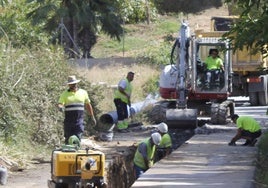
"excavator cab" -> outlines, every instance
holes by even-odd
[[[228,43],[219,41],[219,39],[212,40],[208,41],[204,39],[196,40],[195,39],[193,55],[194,59],[193,64],[193,73],[194,71],[193,79],[194,91],[198,93],[203,93],[209,97],[209,93],[220,93],[227,94],[230,90],[230,80],[229,82],[230,74],[230,56],[229,51],[226,51]],[[218,67],[217,69],[209,70],[205,62],[210,54],[217,52],[215,51],[219,52],[217,56],[222,60],[223,67]],[[217,95],[214,99],[218,99]]]

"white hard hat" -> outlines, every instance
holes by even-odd
[[[161,140],[161,135],[157,132],[153,133],[151,135],[152,140],[155,145],[159,145]]]
[[[158,124],[157,129],[160,133],[167,133],[168,131],[168,127],[166,123],[162,122],[163,123]]]

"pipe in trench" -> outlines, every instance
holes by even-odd
[[[153,98],[152,95],[148,95],[144,101],[139,102],[132,104],[130,108],[128,106],[128,114],[133,116],[134,115],[141,111],[146,107],[153,104],[157,102],[157,101],[154,96]],[[102,115],[101,115],[99,119],[100,123],[107,124],[112,124],[110,125],[117,123],[118,119],[117,111],[111,111],[106,113]]]

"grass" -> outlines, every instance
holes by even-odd
[[[128,71],[132,71],[135,72],[135,76],[133,82],[132,81],[133,86],[132,103],[138,102],[144,100],[145,96],[150,93],[144,93],[144,86],[147,85],[147,81],[155,77],[158,77],[160,70],[156,67],[151,65],[131,64],[133,65],[121,66],[122,65],[114,66],[110,66],[106,68],[99,67],[97,66],[93,68],[89,69],[82,69],[79,71],[87,80],[95,85],[102,85],[102,94],[104,95],[104,99],[98,103],[99,108],[104,112],[111,111],[115,109],[113,102],[113,94],[114,90],[120,79],[125,78]]]
[[[148,50],[147,49],[150,45],[154,45],[154,43],[163,42],[164,38],[168,35],[172,35],[176,36],[176,34],[179,28],[179,18],[172,16],[160,16],[158,20],[148,25],[144,23],[136,24],[130,24],[124,26],[125,34],[121,41],[118,42],[102,34],[98,38],[98,42],[91,51],[91,55],[96,58],[103,58],[119,56],[123,57],[123,52],[126,57],[136,57],[140,54],[144,54],[144,50]]]
[[[144,23],[124,25],[125,33],[124,38],[119,42],[112,39],[102,34],[99,35],[98,42],[91,51],[91,55],[99,61],[95,65],[88,69],[79,69],[80,74],[87,80],[94,84],[105,86],[103,88],[104,99],[99,104],[100,110],[107,111],[115,110],[113,102],[113,96],[114,88],[118,83],[120,79],[125,78],[128,71],[132,71],[135,72],[135,77],[132,83],[134,89],[132,99],[132,103],[141,101],[154,89],[161,70],[159,65],[163,62],[169,62],[168,58],[173,44],[165,39],[171,36],[176,36],[179,26],[179,19],[174,16],[160,16],[158,20],[148,25]],[[120,63],[118,59],[111,59],[117,57],[121,57]],[[102,64],[109,64],[109,66],[102,66]]]

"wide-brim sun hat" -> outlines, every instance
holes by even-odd
[[[77,77],[73,75],[68,77],[67,84],[75,84],[80,82],[81,81],[75,78]]]

